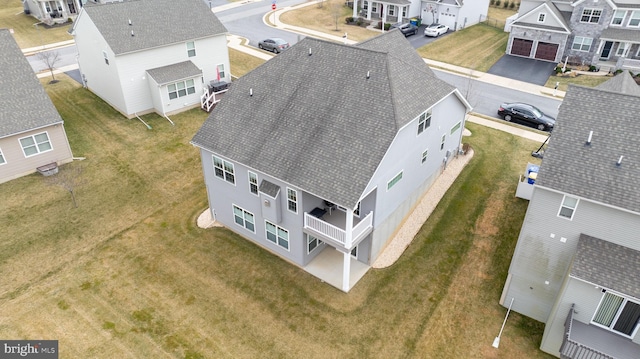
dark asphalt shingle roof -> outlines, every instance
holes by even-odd
[[[276,197],[280,191],[280,187],[277,185],[273,183],[266,180],[262,180],[260,184],[259,189],[260,192],[268,195],[273,198],[277,198]]]
[[[169,65],[147,70],[147,73],[160,85],[188,78],[192,78],[202,74],[202,70],[199,68],[189,60],[186,61]]]
[[[581,234],[571,270],[571,275],[575,277],[589,282],[636,298],[640,298],[640,283],[637,276],[640,271],[640,252],[630,248],[583,234]]]
[[[595,201],[640,213],[640,135],[640,96],[571,85],[561,106],[548,148],[545,152],[537,179],[538,185]],[[591,131],[593,131],[591,145],[585,145]],[[620,156],[624,156],[620,166],[615,165]]]
[[[192,140],[195,145],[244,164],[339,205],[353,209],[399,129],[428,108],[452,92],[454,88],[436,77],[399,31],[393,30],[356,46],[333,43],[308,37],[237,80]]]
[[[611,79],[597,86],[598,89],[610,91],[627,94],[631,95],[640,96],[640,88],[633,78],[627,70],[615,76]]]
[[[202,0],[123,0],[125,1],[102,4],[95,4],[89,0],[83,8],[116,55],[207,37],[228,32],[224,26]],[[135,33],[131,37],[131,31]],[[130,19],[132,25],[128,24]]]
[[[0,138],[49,125],[64,122],[54,106],[54,105],[34,73],[28,61],[25,57],[8,29],[0,29]]]

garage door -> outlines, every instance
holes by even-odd
[[[512,55],[518,55],[523,56],[530,57],[533,41],[524,39],[514,38],[512,43],[511,52]]]
[[[558,48],[558,44],[539,42],[536,49],[535,58],[538,59],[551,61],[555,61]]]

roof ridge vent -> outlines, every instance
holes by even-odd
[[[618,160],[616,164],[616,166],[619,166],[617,167],[621,166],[622,161],[624,157],[625,156],[621,155]]]
[[[593,133],[592,129],[589,133],[588,138],[586,142],[586,145],[591,145]]]

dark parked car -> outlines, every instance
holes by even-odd
[[[397,28],[402,32],[405,37],[416,34],[418,30],[417,26],[410,23],[404,23],[402,24],[395,24],[391,25],[390,29]]]
[[[555,118],[546,115],[536,107],[528,104],[520,103],[503,103],[498,110],[498,115],[506,121],[512,121],[536,128],[543,131],[552,131],[555,124]]]
[[[280,38],[269,38],[259,42],[258,45],[259,48],[264,50],[271,51],[277,54],[289,48],[289,43],[284,40]]]

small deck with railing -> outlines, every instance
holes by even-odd
[[[354,217],[353,226],[351,233],[351,243],[347,243],[347,233],[344,228],[345,219],[346,213],[339,210],[334,210],[332,214],[326,215],[319,219],[308,213],[304,212],[304,229],[308,232],[319,237],[323,240],[335,245],[348,249],[352,248],[356,245],[372,231],[373,212],[369,212],[365,217],[359,219]]]

